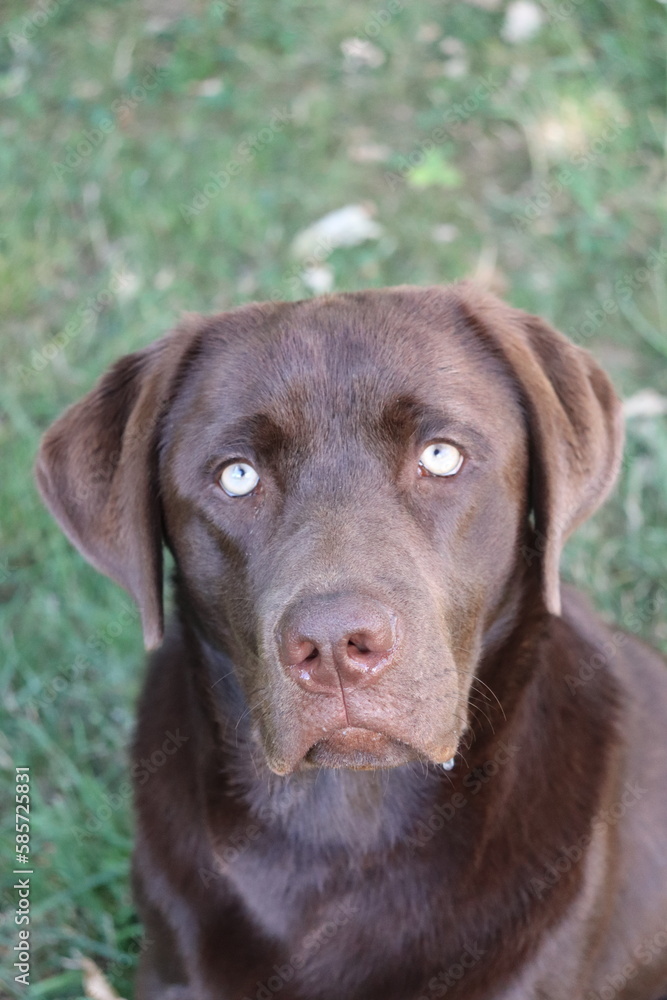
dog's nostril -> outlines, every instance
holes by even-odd
[[[312,667],[321,655],[320,647],[310,639],[296,633],[286,633],[283,637],[281,644],[281,658],[286,665],[306,667]]]
[[[280,661],[288,676],[306,690],[340,694],[341,685],[349,689],[370,683],[394,662],[395,628],[396,617],[388,608],[364,594],[342,593],[303,598],[285,611],[276,631]]]

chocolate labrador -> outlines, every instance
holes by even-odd
[[[70,539],[93,565],[125,587],[137,601],[152,658],[140,706],[135,748],[137,839],[133,877],[146,934],[137,995],[142,1000],[417,1000],[441,997],[493,1000],[657,1000],[667,987],[667,671],[659,656],[626,633],[606,627],[575,593],[560,594],[559,559],[566,536],[601,504],[613,485],[622,449],[622,416],[610,382],[591,357],[543,322],[465,283],[450,287],[401,287],[286,303],[252,304],[212,318],[192,318],[174,333],[121,360],[45,433],[36,475],[45,502]],[[176,613],[162,642],[162,542],[175,557]]]

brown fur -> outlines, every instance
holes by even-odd
[[[332,296],[301,303],[252,305],[212,318],[194,318],[172,335],[118,362],[87,397],[64,414],[44,436],[36,471],[43,497],[69,537],[95,566],[128,589],[140,607],[148,647],[162,641],[162,540],[174,554],[177,613],[150,665],[140,707],[135,748],[137,835],[134,882],[148,937],[136,994],[142,1000],[414,1000],[448,995],[469,1000],[584,1000],[611,990],[621,1000],[655,1000],[667,987],[665,854],[667,674],[658,656],[629,637],[616,638],[574,593],[561,602],[558,568],[563,541],[607,496],[619,465],[622,437],[619,405],[608,380],[590,356],[542,322],[464,284],[448,288],[403,288]],[[452,440],[466,459],[456,477],[420,475],[418,456],[427,443]],[[254,494],[230,498],[217,485],[221,465],[232,458],[251,460],[262,476]],[[160,767],[143,766],[171,738]],[[585,682],[571,682],[599,654]]]

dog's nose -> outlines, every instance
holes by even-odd
[[[342,686],[347,689],[363,686],[373,681],[392,661],[396,640],[396,616],[375,598],[354,594],[321,595],[300,601],[287,610],[280,623],[278,631],[280,658],[285,671],[305,690],[325,693],[340,692]]]

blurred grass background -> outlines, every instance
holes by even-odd
[[[4,654],[1,670],[4,705],[0,750],[3,795],[13,796],[14,764],[32,766],[33,986],[17,991],[6,961],[6,996],[81,998],[80,954],[97,961],[121,996],[129,997],[140,935],[127,884],[132,824],[126,790],[127,751],[142,660],[139,627],[125,615],[126,595],[83,563],[42,508],[32,485],[31,466],[40,433],[62,408],[83,394],[112,360],[151,341],[172,325],[183,310],[207,312],[266,297],[300,298],[317,290],[449,281],[472,274],[520,306],[544,315],[597,356],[629,403],[628,441],[622,481],[613,498],[568,546],[564,570],[618,623],[667,649],[665,570],[667,558],[667,321],[665,5],[653,0],[624,5],[594,0],[436,2],[387,0],[340,5],[281,0],[98,2],[87,0],[12,1],[4,4],[0,29],[1,171],[0,282],[3,375],[0,392],[3,453],[0,585]],[[323,216],[353,204],[369,238],[315,241],[309,261],[295,255],[294,238]],[[10,949],[16,940],[12,878],[13,813],[6,809],[2,838],[9,847],[0,908],[2,944]]]

